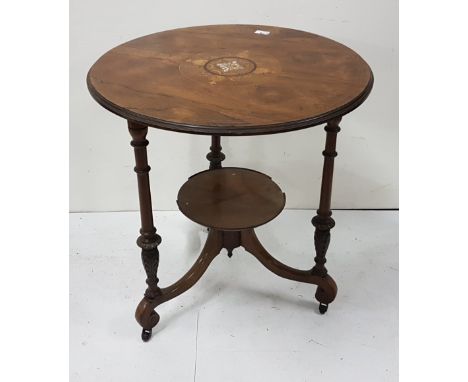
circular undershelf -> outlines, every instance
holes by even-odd
[[[257,227],[274,219],[283,209],[285,205],[285,195],[277,184],[267,175],[250,169],[229,167],[220,169],[203,171],[190,177],[187,182],[183,184],[179,191],[177,203],[181,212],[191,220],[204,226],[220,230],[240,230]]]

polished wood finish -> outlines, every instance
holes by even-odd
[[[186,274],[176,282],[165,288],[158,289],[157,293],[152,297],[145,296],[139,304],[136,310],[135,317],[137,321],[143,328],[142,338],[145,342],[150,338],[152,329],[159,322],[160,316],[153,310],[159,305],[176,297],[190,288],[197,282],[204,273],[213,259],[217,256],[222,248],[222,233],[215,230],[210,230],[207,240],[201,253],[198,259]]]
[[[337,292],[337,287],[335,281],[328,275],[320,276],[314,273],[313,270],[299,270],[288,266],[274,258],[262,245],[258,239],[253,229],[241,231],[241,242],[246,251],[250,252],[252,254],[268,269],[272,272],[281,277],[292,280],[302,282],[318,285],[316,296],[317,300],[322,304],[329,304],[335,299]]]
[[[157,276],[159,261],[159,255],[158,246],[161,242],[161,237],[157,234],[153,222],[151,195],[149,179],[150,166],[148,165],[146,148],[149,142],[146,138],[148,127],[143,125],[129,121],[128,126],[132,139],[131,144],[134,149],[135,159],[136,165],[134,169],[137,174],[140,209],[141,226],[140,235],[137,240],[137,244],[141,249],[141,255],[142,261],[147,277],[146,282],[148,286],[144,295],[144,301],[148,302],[153,300],[160,292],[158,284],[159,280]],[[159,320],[159,316],[153,311],[143,311],[137,309],[137,322],[145,322],[144,329],[155,326]],[[149,339],[147,332],[143,332],[142,339]]]
[[[157,33],[129,41],[107,52],[90,69],[87,80],[91,95],[105,108],[125,118],[150,126],[183,132],[214,135],[245,135],[278,133],[313,126],[350,112],[364,101],[372,88],[373,80],[372,72],[366,62],[355,52],[343,45],[327,38],[310,33],[291,29],[259,25],[212,25],[179,29]]]
[[[335,222],[332,217],[331,204],[332,185],[334,165],[334,159],[337,155],[336,148],[336,142],[337,134],[340,130],[339,124],[342,118],[338,118],[328,122],[325,128],[327,134],[326,139],[325,150],[323,151],[324,159],[319,209],[317,211],[317,215],[311,220],[315,228],[314,238],[316,254],[315,260],[316,264],[313,269],[313,273],[323,277],[327,275],[327,270],[325,266],[326,260],[325,256],[330,242],[330,230],[335,226]]]
[[[232,250],[241,246],[248,252],[255,256],[267,269],[279,276],[291,280],[313,284],[318,286],[316,297],[320,302],[327,305],[333,301],[337,292],[336,282],[328,275],[322,277],[314,274],[309,270],[299,270],[288,266],[277,260],[262,246],[253,229],[248,229],[240,231],[221,231],[214,229],[210,229],[206,242],[198,258],[189,271],[176,282],[166,288],[158,288],[157,293],[152,297],[145,296],[138,305],[135,315],[137,321],[143,328],[142,338],[146,341],[150,338],[153,327],[158,324],[160,317],[154,310],[157,306],[174,298],[192,287],[203,275],[212,261],[220,252],[224,248],[228,250],[228,256],[232,257]]]
[[[285,196],[277,184],[266,175],[253,170],[231,167],[204,171],[193,176],[180,188],[177,199],[177,203],[181,212],[193,221],[207,227],[226,231],[231,230],[239,231],[243,229],[257,227],[270,221],[281,212],[285,204]]]
[[[140,209],[141,224],[140,235],[137,240],[137,244],[142,250],[142,259],[147,275],[147,280],[148,288],[145,294],[149,297],[153,296],[156,292],[158,288],[158,284],[157,271],[159,259],[158,246],[161,242],[161,238],[156,232],[153,221],[151,195],[149,177],[150,166],[148,164],[146,147],[149,143],[146,139],[147,127],[130,121],[128,125],[130,133],[133,139],[131,143],[134,149],[135,159],[136,165],[134,169],[137,174]]]
[[[332,183],[337,134],[342,116],[360,105],[370,93],[373,83],[373,75],[368,65],[352,50],[332,40],[306,32],[283,28],[253,25],[214,25],[179,29],[150,35],[122,44],[103,55],[88,72],[87,83],[92,96],[105,108],[127,119],[135,155],[141,222],[140,235],[137,240],[146,274],[147,288],[134,316],[143,329],[141,338],[146,342],[160,319],[155,307],[174,298],[193,286],[224,247],[231,258],[235,249],[241,247],[254,256],[270,271],[283,278],[317,285],[315,296],[319,303],[319,311],[323,314],[337,295],[337,286],[325,267],[326,255],[330,241],[330,231],[335,225],[331,210]],[[278,216],[285,204],[285,196],[277,184],[264,174],[248,169],[221,167],[225,156],[222,152],[221,135],[251,135],[279,133],[317,125],[327,123],[320,202],[317,214],[311,221],[314,227],[315,265],[310,269],[302,270],[293,268],[275,259],[261,244],[253,229]],[[180,189],[177,202],[181,211],[190,219],[209,228],[208,238],[198,259],[183,277],[168,287],[160,288],[158,275],[160,237],[156,232],[153,221],[146,138],[149,126],[180,132],[210,135],[209,170],[193,175]]]
[[[240,231],[222,231],[223,233],[223,247],[226,248],[226,249],[228,253],[228,257],[232,257],[234,249],[239,247],[241,244],[241,235]]]
[[[213,134],[210,148],[210,152],[208,153],[206,157],[210,163],[209,168],[209,170],[222,168],[222,164],[221,162],[225,159],[225,155],[226,154],[222,153],[221,138],[222,137],[214,135]]]

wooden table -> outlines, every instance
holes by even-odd
[[[136,319],[143,328],[142,339],[147,342],[160,318],[154,308],[182,293],[198,281],[214,258],[225,248],[230,256],[235,248],[242,246],[272,272],[284,278],[317,285],[315,297],[319,302],[319,311],[323,314],[336,296],[337,286],[325,268],[326,254],[330,240],[330,230],[335,225],[330,208],[336,139],[341,118],[364,102],[372,89],[373,76],[370,68],[360,56],[345,46],[327,38],[297,30],[269,26],[247,25],[214,25],[171,30],[142,37],[123,44],[105,53],[91,68],[87,77],[88,88],[95,100],[105,108],[127,120],[135,155],[140,207],[141,227],[137,243],[142,251],[142,260],[147,276],[147,289],[135,313]],[[285,196],[277,184],[266,175],[253,170],[221,166],[225,156],[222,152],[221,136],[242,136],[281,133],[325,124],[326,136],[320,203],[312,223],[315,228],[315,265],[309,270],[294,269],[276,260],[261,244],[255,234],[254,228],[266,223],[279,214],[285,205]],[[209,169],[194,175],[180,188],[177,201],[180,210],[190,219],[209,228],[208,238],[197,261],[181,279],[172,285],[162,288],[158,284],[159,245],[161,241],[153,222],[149,175],[150,168],[147,160],[148,126],[183,133],[210,135]]]

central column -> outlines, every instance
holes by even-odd
[[[217,135],[213,135],[212,138],[211,142],[210,151],[207,155],[206,157],[210,162],[209,170],[210,168],[210,170],[222,168],[222,164],[221,163],[225,158],[225,154],[221,152],[222,148],[220,141],[221,137]]]

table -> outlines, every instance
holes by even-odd
[[[258,259],[267,269],[281,277],[318,286],[314,297],[318,300],[320,313],[325,313],[337,294],[337,286],[325,267],[327,250],[330,242],[330,231],[335,225],[330,207],[336,142],[342,116],[352,111],[365,101],[373,87],[373,74],[366,62],[354,51],[330,39],[298,30],[260,25],[211,25],[170,30],[141,37],[118,46],[104,54],[91,68],[87,77],[88,88],[93,98],[103,107],[127,120],[135,157],[139,196],[141,224],[140,235],[137,240],[147,278],[147,288],[134,316],[142,328],[142,339],[147,342],[160,318],[154,308],[191,288],[201,277],[211,262],[224,247],[231,258],[234,248],[242,247]],[[315,264],[311,269],[301,270],[290,267],[276,259],[262,246],[253,229],[274,219],[285,206],[285,195],[270,177],[254,170],[232,167],[223,167],[222,136],[243,136],[282,133],[320,125],[325,124],[326,137],[319,209],[312,221],[314,228]],[[208,237],[199,257],[187,273],[175,283],[163,288],[159,286],[158,274],[160,237],[154,228],[147,154],[148,126],[177,132],[212,136],[208,155],[209,169],[191,176],[178,192],[177,203],[182,213],[192,220],[208,228]]]

